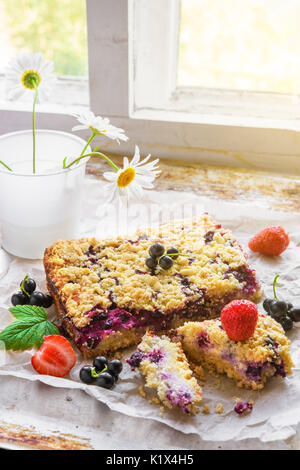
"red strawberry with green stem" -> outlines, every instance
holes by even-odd
[[[244,341],[249,339],[253,336],[256,326],[258,318],[258,313],[256,305],[252,302],[247,300],[234,300],[226,305],[223,309],[221,313],[221,323],[229,338],[234,341]]]

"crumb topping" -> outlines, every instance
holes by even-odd
[[[45,267],[51,282],[55,285],[67,313],[77,327],[83,327],[89,324],[92,320],[88,314],[96,305],[104,309],[111,309],[115,305],[122,309],[133,311],[138,315],[144,311],[157,311],[163,314],[183,307],[187,299],[191,302],[207,298],[221,298],[236,292],[240,295],[258,300],[261,292],[256,280],[255,272],[248,268],[245,256],[232,233],[213,221],[207,214],[185,221],[179,221],[169,224],[162,225],[154,229],[139,230],[133,237],[119,237],[104,240],[88,239],[65,241],[59,241],[46,250]],[[150,246],[157,242],[163,243],[167,247],[174,246],[182,253],[191,254],[191,258],[180,256],[175,260],[170,270],[157,269],[157,275],[152,275],[145,263]]]

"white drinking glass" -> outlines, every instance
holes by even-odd
[[[79,234],[80,211],[82,191],[84,183],[85,169],[88,158],[84,159],[69,169],[62,169],[63,159],[67,156],[70,162],[81,154],[86,142],[77,136],[64,132],[48,130],[36,130],[36,174],[32,173],[32,131],[28,130],[6,134],[0,137],[0,160],[4,161],[14,172],[7,171],[0,163],[0,217],[2,241],[2,247],[7,251],[15,256],[32,259],[42,259],[45,248],[59,239],[76,238]],[[89,146],[84,153],[90,153],[91,150]]]

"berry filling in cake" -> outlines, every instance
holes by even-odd
[[[201,389],[196,380],[193,376],[185,356],[180,345],[176,343],[171,342],[169,338],[165,336],[159,337],[147,332],[143,338],[136,352],[127,361],[133,369],[138,368],[140,372],[145,378],[147,387],[156,389],[158,397],[163,404],[169,408],[173,408],[177,407],[187,414],[196,414],[199,410],[198,406],[201,400]]]
[[[206,214],[186,221],[180,221],[137,232],[135,236],[103,240],[89,239],[59,241],[46,250],[44,260],[48,288],[53,297],[65,329],[76,342],[81,351],[87,356],[92,357],[138,343],[148,328],[160,334],[181,325],[187,320],[203,320],[219,316],[224,305],[234,299],[247,298],[256,302],[260,300],[262,292],[256,278],[255,272],[248,267],[245,255],[232,233],[221,227]]]
[[[259,315],[256,327],[252,337],[244,341],[234,341],[229,339],[219,319],[200,322],[188,322],[177,329],[177,335],[188,358],[195,363],[199,363],[212,372],[224,373],[235,380],[238,386],[256,390],[261,389],[269,377],[277,376],[284,377],[291,374],[292,362],[289,350],[290,341],[286,337],[282,328],[276,321],[263,315]]]

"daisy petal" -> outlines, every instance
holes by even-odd
[[[116,180],[118,175],[117,175],[116,171],[115,173],[111,172],[104,172],[103,175],[104,178],[109,181],[114,181]]]

